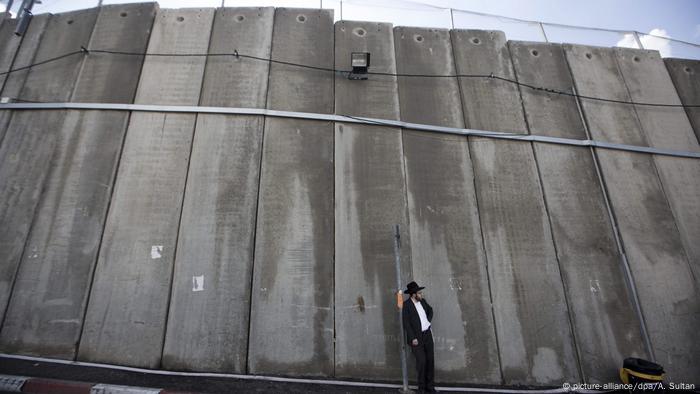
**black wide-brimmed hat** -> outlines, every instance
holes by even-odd
[[[407,289],[403,292],[407,294],[412,294],[416,293],[421,290],[425,288],[426,287],[420,287],[415,281],[413,281],[409,283],[408,282]]]

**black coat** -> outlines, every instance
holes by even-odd
[[[415,339],[419,339],[422,329],[420,318],[412,299],[409,298],[404,304],[402,311],[404,330],[406,335],[407,343],[410,344]],[[423,298],[420,302],[427,316],[428,321],[431,322],[433,315],[433,309]]]

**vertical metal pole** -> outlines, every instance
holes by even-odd
[[[636,42],[640,50],[641,49],[645,49],[641,42],[641,41],[637,32],[638,31],[634,31],[632,32]]]
[[[10,11],[13,4],[14,0],[8,0],[8,1],[5,12],[5,17],[10,18]]]
[[[402,392],[407,393],[408,391],[408,379],[406,357],[406,343],[404,339],[404,331],[402,313],[402,309],[398,308],[398,315],[400,326],[400,333],[399,337],[401,358],[402,374],[402,380],[403,384],[402,388]],[[397,291],[398,295],[402,297],[402,290],[400,260],[400,228],[398,224],[395,225],[394,242],[394,253],[396,269]]]
[[[542,23],[540,22],[538,22],[540,29],[545,41],[546,42],[548,43],[549,41]]]
[[[450,8],[451,24],[453,30],[455,27],[454,23],[453,10],[454,9]]]

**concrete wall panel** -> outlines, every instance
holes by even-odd
[[[31,24],[22,38],[22,42],[17,51],[11,66],[13,69],[28,66],[34,62],[42,36],[51,16],[50,14],[41,14],[33,17]],[[2,95],[8,97],[18,97],[20,94],[25,81],[30,69],[21,70],[13,72],[5,76]],[[43,66],[37,66],[38,68]]]
[[[268,118],[265,122],[259,201],[256,231],[248,367],[249,373],[264,373],[298,375],[332,375],[334,347],[333,338],[333,252],[333,143],[332,124],[328,122]],[[333,33],[332,10],[276,9],[273,32],[272,59],[333,68]],[[317,112],[333,112],[333,74],[273,63],[270,70],[267,108]]]
[[[698,363],[692,361],[699,352],[693,349],[699,342],[697,337],[698,315],[692,312],[698,310],[698,292],[672,211],[661,184],[653,157],[645,154],[605,150],[597,150],[602,170],[634,279],[653,350],[658,361],[666,367],[670,379],[696,380]],[[620,73],[614,51],[610,49],[573,46],[565,46],[566,54],[577,89],[580,94],[629,101],[630,97],[623,77]],[[582,108],[593,138],[606,141],[642,145],[646,145],[646,139],[634,108],[627,104],[618,104],[582,99]]]
[[[246,373],[250,302],[250,295],[263,123],[263,117],[208,115],[199,115],[195,131],[192,155],[185,195],[175,266],[172,295],[162,364],[168,369]],[[268,63],[244,58],[209,57],[205,69],[201,105],[264,108],[267,84]],[[223,8],[216,11],[209,53],[232,53],[237,49],[241,52],[268,59],[270,53],[274,8]]]
[[[196,116],[187,114],[135,113],[131,117],[95,273],[79,349],[78,359],[154,368],[159,366],[163,344],[180,215]],[[205,57],[146,57],[136,97],[136,103],[198,105],[205,62]],[[156,16],[148,48],[148,53],[202,53],[207,51],[214,13],[214,9],[182,9],[178,10],[160,10]]]
[[[52,158],[61,125],[65,116],[66,111],[17,111],[13,115],[0,148],[0,259],[3,263],[0,269],[0,315],[4,316],[15,276],[44,183],[52,163]],[[45,101],[69,101],[83,59],[83,55],[75,55],[52,63],[47,67],[38,66],[30,71],[20,94],[23,98]],[[72,51],[75,45],[87,45],[97,16],[97,9],[93,9],[53,15],[46,29],[46,35],[37,51],[36,58],[42,60]]]
[[[470,143],[474,168],[476,189],[491,283],[503,378],[506,384],[551,384],[579,379],[567,308],[567,302],[562,286],[557,258],[552,240],[547,211],[543,198],[535,158],[530,143],[473,138]],[[517,91],[501,82],[486,82],[482,79],[460,78],[463,93],[462,102],[469,116],[468,120],[489,130],[523,133],[527,131]],[[459,74],[494,74],[514,79],[514,73],[504,35],[500,32],[474,31],[457,31],[454,35],[459,45],[454,46]],[[482,93],[493,105],[479,107]]]
[[[26,247],[29,252],[24,254],[0,339],[2,346],[17,352],[73,359],[80,332],[93,265],[96,258],[117,165],[128,120],[128,113],[103,111],[67,111],[66,121],[59,130],[56,152]],[[130,46],[137,51],[145,51],[156,6],[152,3],[145,5],[110,6],[101,8],[90,43],[90,47],[105,47],[105,41],[114,41],[115,37],[121,37],[125,42],[116,44],[118,48]],[[130,92],[124,85],[131,76],[140,74],[141,64],[139,59],[125,63],[116,73],[110,58],[88,57],[78,79],[74,100],[84,99],[78,87],[91,84],[98,74],[100,79],[95,85],[104,87],[90,94],[90,101],[102,101],[131,102],[137,87],[132,83]],[[114,36],[115,24],[130,33]]]
[[[396,271],[393,252],[393,225],[400,225],[402,240],[401,258],[404,283],[410,278],[410,237],[408,224],[401,133],[397,128],[337,123],[335,130],[335,179],[336,183],[335,232],[336,257],[335,262],[335,320],[336,338],[335,375],[339,377],[401,379],[399,347],[403,338],[399,325],[396,303]],[[335,24],[335,62],[338,68],[349,68],[351,52],[371,52],[371,71],[396,73],[392,25],[383,23],[341,21]],[[352,81],[339,74],[335,77],[336,113],[394,119],[400,118],[396,77],[370,75],[368,81]]]
[[[676,89],[678,95],[681,101],[685,105],[700,105],[700,61],[684,59],[666,58],[664,62]],[[700,108],[696,107],[692,108],[684,108],[693,127],[697,139],[700,141]]]
[[[144,56],[132,56],[98,53],[92,52],[86,58],[73,94],[72,101],[79,102],[131,103],[134,99],[144,59]],[[145,53],[157,7],[156,3],[143,3],[141,4],[115,4],[101,7],[94,31],[88,49],[111,50],[128,52]]]
[[[700,285],[700,245],[697,241],[700,236],[700,160],[669,157],[655,155],[654,159],[684,245],[698,285]],[[658,52],[654,51],[635,51],[618,49],[616,53],[619,66],[633,101],[680,105],[681,102]],[[685,111],[679,107],[659,107],[639,105],[634,107],[650,147],[700,152],[700,146]]]
[[[281,61],[329,69],[334,69],[333,46],[333,29],[332,10],[276,8],[273,32],[272,59]],[[324,113],[333,113],[333,92],[334,71],[324,71],[277,63],[271,63],[270,70],[267,103],[269,109]]]
[[[41,37],[50,17],[50,14],[43,14],[33,17],[32,22],[21,40],[22,43],[13,55],[11,62],[1,69],[4,72],[10,69],[20,68],[32,64],[38,48]],[[29,70],[25,69],[8,74],[3,76],[3,84],[1,97],[21,98],[20,93]],[[12,111],[4,110],[0,112],[0,146],[2,143],[3,138],[12,115]],[[13,29],[5,32],[4,34],[13,34],[14,26]],[[3,43],[7,38],[3,38]],[[2,25],[11,25],[9,23]]]
[[[550,218],[562,274],[569,302],[574,332],[580,355],[581,368],[584,381],[602,383],[616,381],[621,360],[630,356],[647,357],[643,344],[640,326],[625,280],[622,260],[618,251],[602,188],[590,149],[538,143],[534,147]],[[584,140],[588,138],[575,98],[522,88],[524,108],[531,134]],[[523,47],[513,60],[518,79],[526,83],[569,92],[573,91],[573,81],[561,46],[557,44],[532,44]]]
[[[409,131],[404,131],[404,148],[410,220],[413,279],[426,288],[426,297],[434,307],[433,333],[435,342],[436,366],[436,378],[440,381],[490,383],[499,383],[501,379],[493,317],[490,305],[489,285],[474,188],[472,167],[466,138]],[[464,127],[458,82],[450,78],[399,77],[401,116],[403,121]],[[425,29],[398,27],[394,29],[398,73],[405,74],[454,75],[455,69],[449,31],[440,29]]]
[[[22,40],[23,38],[14,34],[18,19],[7,19],[0,22],[0,42],[3,44],[0,47],[0,72],[4,73],[11,69]],[[9,74],[0,75],[0,88],[4,86],[6,80]]]

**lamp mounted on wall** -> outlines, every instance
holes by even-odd
[[[23,36],[25,33],[30,23],[33,16],[31,10],[34,4],[41,4],[41,0],[24,0],[20,8],[20,12],[18,16],[18,21],[15,29],[14,34],[18,36]]]
[[[351,52],[351,61],[352,71],[348,74],[348,79],[353,80],[366,80],[368,79],[367,75],[370,64],[370,53],[366,52]]]

